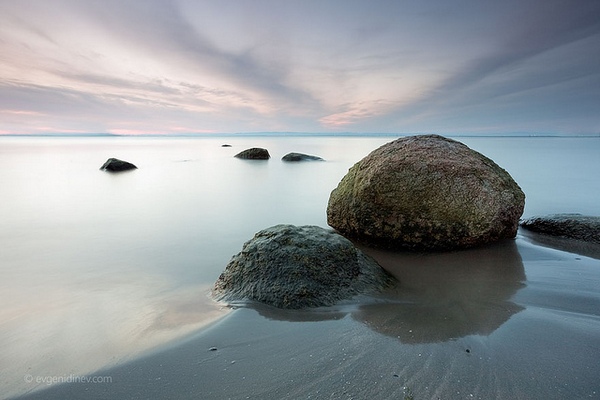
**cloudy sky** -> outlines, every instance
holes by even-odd
[[[131,133],[249,132],[266,131],[397,133],[534,133],[595,134],[600,133],[600,0],[363,0],[227,0],[0,0],[0,133],[86,132]]]

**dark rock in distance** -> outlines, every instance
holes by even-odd
[[[596,216],[586,216],[579,214],[555,214],[551,215],[533,217],[522,221],[521,226],[526,229],[531,231],[548,235],[579,240],[586,242],[600,244],[600,217]]]
[[[294,162],[303,161],[324,161],[322,158],[317,156],[300,153],[291,152],[282,157],[282,161]]]
[[[232,145],[228,144],[222,144],[221,147],[232,147]]]
[[[515,236],[524,207],[525,196],[518,185],[507,172],[488,158],[457,141],[436,135],[422,135],[402,138],[386,144],[375,150],[352,167],[331,194],[327,210],[328,223],[342,234],[372,245],[394,249],[433,250],[448,250],[476,246]]]
[[[243,245],[242,251],[233,257],[214,285],[213,295],[217,300],[228,301],[254,301],[285,309],[297,309],[332,305],[341,299],[347,299],[359,294],[377,293],[392,284],[395,280],[372,259],[359,250],[349,240],[334,232],[315,226],[276,225],[256,233],[254,237]]]
[[[241,158],[248,160],[267,160],[272,157],[267,150],[268,149],[263,149],[259,147],[253,147],[253,148],[245,150],[235,155],[234,157]]]
[[[136,169],[138,168],[134,164],[121,160],[114,158],[110,158],[101,166],[100,170],[105,170],[111,172],[118,172]]]

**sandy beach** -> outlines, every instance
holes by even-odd
[[[95,372],[89,376],[110,377],[110,382],[54,384],[19,399],[110,398],[131,399],[154,398],[201,399],[389,398],[412,399],[591,399],[600,397],[598,358],[600,351],[600,297],[596,284],[600,279],[600,259],[542,246],[535,235],[520,233],[517,239],[471,250],[434,254],[394,253],[364,248],[403,283],[376,298],[363,297],[332,307],[301,311],[280,310],[259,304],[248,304],[235,309],[223,318],[181,340],[162,347],[131,362]]]

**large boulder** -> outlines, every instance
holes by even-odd
[[[596,216],[586,216],[579,214],[556,214],[544,216],[532,217],[521,222],[522,227],[531,231],[544,234],[561,237],[579,240],[591,243],[600,244],[600,217]]]
[[[109,158],[100,168],[100,170],[105,170],[111,172],[118,172],[130,170],[138,168],[134,164],[115,158]]]
[[[515,236],[524,207],[525,195],[509,174],[490,159],[459,142],[436,135],[423,135],[402,138],[386,144],[375,150],[352,167],[331,194],[327,210],[328,224],[343,234],[372,245],[396,249],[435,250],[446,250],[471,247]]]
[[[291,152],[283,156],[281,160],[291,162],[308,161],[324,161],[322,158],[317,156],[304,154],[302,153]]]
[[[235,155],[234,157],[244,159],[263,160],[267,160],[271,157],[267,149],[261,148],[251,148],[246,150],[245,150]]]
[[[342,299],[347,299],[362,293],[376,293],[393,283],[394,279],[389,275],[371,258],[360,251],[349,240],[334,232],[315,226],[276,225],[256,233],[252,239],[244,244],[241,252],[232,257],[225,270],[214,285],[213,294],[216,299],[229,302],[242,301],[256,301],[280,308],[297,309],[331,305]]]

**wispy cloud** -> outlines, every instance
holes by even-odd
[[[561,115],[574,121],[582,117],[581,113],[566,112],[571,101],[579,103],[578,107],[589,108],[590,101],[599,106],[600,97],[596,102],[585,94],[586,90],[576,93],[584,80],[594,87],[600,82],[600,57],[593,49],[600,48],[600,2],[581,2],[576,10],[569,2],[552,1],[547,3],[547,8],[526,7],[516,16],[502,25],[505,30],[498,41],[484,53],[465,62],[461,68],[455,70],[436,86],[431,87],[428,93],[410,104],[398,108],[386,117],[391,123],[405,126],[409,129],[428,125],[442,130],[468,127],[481,130],[487,118],[489,128],[498,131],[519,129],[510,118],[517,119],[523,129],[543,130],[555,128],[556,117]],[[548,109],[546,114],[540,112],[540,103],[548,104],[548,95],[555,96],[552,102],[565,104],[564,110]],[[523,124],[523,116],[529,112],[531,120]],[[508,118],[503,125],[501,118]]]
[[[461,7],[441,1],[316,2],[241,1],[223,2],[165,1],[24,0],[0,3],[0,109],[33,113],[13,115],[0,124],[0,130],[28,131],[43,126],[87,131],[144,129],[232,131],[281,129],[286,130],[426,131],[436,129],[479,129],[487,124],[501,130],[500,117],[515,109],[532,111],[528,120],[523,110],[522,123],[539,131],[549,127],[537,104],[543,93],[578,104],[581,111],[598,105],[598,91],[580,83],[597,84],[599,67],[600,3],[593,0],[579,0],[576,6],[567,0],[486,2],[466,1]],[[586,116],[571,109],[554,114],[554,118],[573,122]],[[593,117],[586,117],[588,131],[599,125]]]

